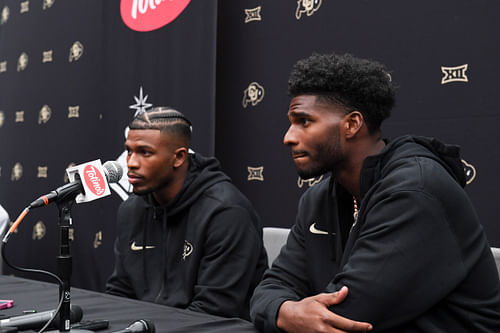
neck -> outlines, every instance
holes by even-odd
[[[164,206],[170,203],[178,194],[182,188],[187,175],[187,168],[183,167],[179,170],[174,170],[175,173],[170,181],[160,188],[154,191],[152,194],[154,198],[159,205]]]
[[[353,143],[349,149],[350,153],[347,157],[346,162],[343,167],[334,172],[335,179],[337,179],[340,184],[359,201],[360,199],[360,175],[364,160],[368,157],[380,153],[385,146],[385,142],[381,138],[379,134],[372,139],[361,142]]]

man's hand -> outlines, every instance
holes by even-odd
[[[372,325],[368,323],[354,321],[336,314],[328,309],[329,306],[341,303],[347,297],[348,291],[348,287],[342,287],[338,292],[332,293],[324,293],[305,298],[299,301],[285,301],[280,307],[277,320],[277,326],[281,329],[289,333],[300,332],[300,333],[327,332],[364,332],[372,330]]]

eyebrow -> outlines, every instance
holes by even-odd
[[[146,144],[142,144],[138,143],[140,144],[134,145],[135,150],[136,149],[154,149],[154,147],[150,145]],[[124,147],[125,149],[129,149],[130,147],[125,141]]]
[[[302,111],[294,111],[292,110],[287,113],[287,116],[298,117],[310,117],[311,115],[310,113]]]

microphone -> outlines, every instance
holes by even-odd
[[[126,328],[122,330],[110,332],[113,333],[155,333],[155,327],[153,323],[149,320],[143,319],[136,321],[132,323]]]
[[[107,188],[105,181],[99,171],[98,167],[100,164],[96,166],[95,161],[84,164],[68,169],[67,171],[75,171],[75,180],[68,183],[46,194],[41,196],[30,204],[27,209],[30,209],[40,207],[55,201],[61,201],[73,199],[79,194],[85,193],[85,187],[89,188],[90,184],[90,192],[94,192],[94,198],[85,201],[89,201],[105,195],[103,188]],[[114,183],[119,181],[123,174],[123,170],[120,164],[115,161],[109,161],[102,165],[104,173],[107,183]],[[81,176],[77,171],[81,167],[85,184],[82,183]]]
[[[11,317],[7,319],[0,320],[0,328],[7,327],[16,327],[20,330],[38,329],[44,326],[55,314],[56,310],[51,310],[42,312]],[[78,322],[82,319],[83,313],[81,307],[74,305],[70,305],[70,323]],[[57,326],[59,322],[59,312],[55,317],[52,324]]]

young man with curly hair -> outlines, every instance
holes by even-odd
[[[308,190],[300,199],[296,221],[280,254],[255,290],[251,303],[251,317],[257,328],[264,332],[470,332],[500,332],[500,293],[499,278],[490,248],[473,206],[464,190],[465,176],[457,146],[446,145],[434,139],[407,135],[389,141],[382,138],[380,126],[389,115],[395,101],[395,90],[391,78],[382,64],[348,55],[315,54],[295,64],[289,79],[290,104],[288,114],[290,126],[284,137],[301,178],[312,178],[329,172],[332,176]]]

